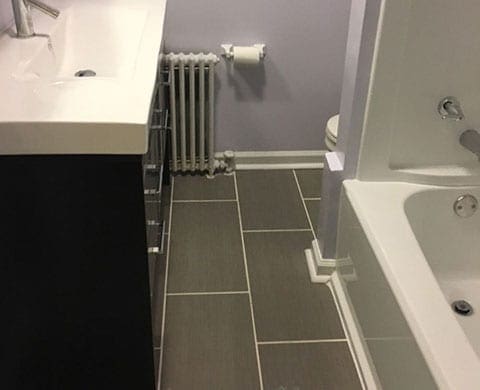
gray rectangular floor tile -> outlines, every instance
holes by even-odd
[[[216,389],[235,390],[252,390],[259,389],[259,380],[249,303],[247,294],[231,295],[185,296],[169,296],[167,304],[166,331],[165,335],[164,356],[162,372],[162,389],[187,390],[212,390]]]
[[[326,343],[270,345],[260,345],[259,349],[261,361],[264,390],[294,389],[303,390],[358,390],[362,389],[347,343],[343,342],[335,343],[330,342]]]
[[[222,200],[226,199],[229,200],[236,199],[233,176],[217,175],[212,179],[210,179],[204,176],[176,176],[174,179],[175,183],[174,188],[174,200]]]
[[[324,285],[311,283],[303,250],[311,246],[312,236],[310,232],[276,232],[274,233],[251,233],[245,234],[245,243],[257,333],[258,341],[297,340],[334,339],[345,337],[330,290]]]
[[[308,228],[308,224],[295,179],[292,170],[276,170],[274,171],[241,171],[236,173],[238,182],[239,192],[239,198],[241,206],[243,228],[247,230],[252,229],[297,229]]]
[[[304,202],[306,203],[306,205],[309,215],[311,221],[314,229],[316,231],[318,230],[318,226],[320,209],[320,200],[308,200]]]
[[[168,288],[169,292],[200,292],[223,291],[242,291],[247,290],[237,206],[236,202],[216,202],[212,203],[173,203],[169,265]]]
[[[297,176],[302,193],[304,198],[314,198],[321,197],[322,179],[322,173],[323,173],[321,169],[311,169],[307,170],[295,170]]]

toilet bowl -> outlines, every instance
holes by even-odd
[[[325,144],[328,150],[331,151],[335,151],[337,142],[338,131],[339,115],[337,114],[329,119],[326,126],[325,133]]]

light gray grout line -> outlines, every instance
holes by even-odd
[[[193,292],[167,293],[168,296],[202,296],[221,295],[232,295],[247,294],[250,292],[246,291],[221,291],[217,292]]]
[[[323,199],[320,197],[310,197],[306,198],[302,198],[306,201],[320,201]]]
[[[172,200],[172,203],[212,203],[236,202],[236,199],[215,199],[211,200]]]
[[[261,229],[257,230],[243,230],[244,235],[245,234],[254,233],[273,233],[292,232],[309,232],[312,230],[310,229]]]
[[[308,211],[305,200],[304,201],[303,195],[298,179],[297,175],[295,171],[296,170],[292,170],[297,186],[298,191],[302,202],[307,219],[312,233],[314,238],[316,239],[317,238],[316,233],[313,227]]]
[[[254,338],[255,348],[260,386],[260,390],[263,390],[263,380],[260,357],[259,351],[257,334],[256,329],[256,325],[254,316],[253,301],[251,291],[250,281],[248,267],[246,251],[243,229],[243,225],[241,213],[241,208],[239,199],[238,182],[237,184],[236,172],[233,173],[236,199],[237,203],[237,207],[239,222],[239,227],[241,238],[242,247],[244,263],[248,294],[251,314],[253,334]]]
[[[165,333],[166,313],[167,300],[168,282],[169,264],[170,250],[170,240],[172,224],[172,215],[173,209],[172,205],[174,192],[175,178],[171,177],[172,182],[171,187],[169,215],[168,236],[166,258],[165,278],[164,287],[164,297],[162,319],[161,336],[160,353],[158,373],[158,377],[157,390],[161,390],[162,376],[162,372],[164,349],[164,339]]]
[[[342,339],[328,339],[306,340],[291,340],[281,341],[283,340],[277,341],[268,341],[258,342],[259,345],[273,345],[294,344],[304,344],[325,343],[347,342],[347,341],[346,337]]]

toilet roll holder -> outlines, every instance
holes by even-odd
[[[223,57],[228,60],[233,60],[234,58],[233,52],[234,46],[233,44],[222,44],[221,47],[222,47],[224,51],[222,54]],[[266,45],[264,44],[255,44],[251,47],[257,48],[259,52],[259,56],[260,60],[263,60],[266,56]]]

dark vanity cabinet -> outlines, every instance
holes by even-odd
[[[162,253],[163,219],[161,213],[146,217],[145,206],[160,210],[164,149],[164,126],[157,123],[151,133],[150,152],[145,156],[91,155],[0,156],[0,390],[87,390],[105,389],[154,390],[154,368],[149,258],[159,257]],[[163,118],[159,109],[153,112]]]

